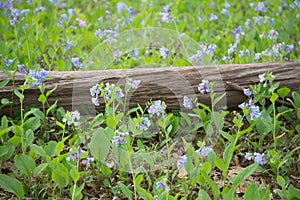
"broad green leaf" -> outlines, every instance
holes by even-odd
[[[24,129],[27,130],[31,129],[33,131],[37,130],[41,125],[40,120],[38,117],[32,117],[28,119],[27,119],[24,124]]]
[[[283,99],[289,94],[291,90],[289,88],[285,87],[281,88],[280,87],[277,91],[278,95]]]
[[[65,142],[62,141],[58,142],[55,148],[55,152],[57,155],[61,155],[60,154],[64,147],[64,143]]]
[[[140,174],[135,178],[134,183],[135,186],[141,185],[139,184],[141,183],[143,179],[143,175],[141,174]]]
[[[56,86],[52,89],[46,92],[46,97],[48,97],[57,89],[57,85],[54,85]]]
[[[109,152],[111,145],[110,141],[106,135],[106,134],[105,130],[101,127],[94,132],[93,133],[90,144],[89,145],[90,151],[91,153],[94,158],[100,161],[102,161],[105,159]]]
[[[16,195],[18,199],[23,199],[24,195],[24,191],[22,183],[18,180],[9,176],[4,174],[0,174],[0,187],[7,191]]]
[[[40,102],[43,104],[45,104],[47,99],[46,100],[46,96],[44,94],[40,94],[38,100]]]
[[[47,163],[43,163],[41,164],[34,169],[33,173],[36,178],[49,164]]]
[[[246,189],[244,197],[244,200],[257,200],[261,199],[258,186],[256,184],[252,184],[250,185],[249,185]]]
[[[0,89],[4,87],[9,83],[9,79],[7,79],[0,82]]]
[[[54,170],[53,168],[52,175],[52,180],[57,184],[58,184],[59,187],[62,188],[66,187],[69,183],[69,176],[68,171],[62,164],[58,163],[57,162]]]
[[[292,92],[293,101],[295,105],[297,108],[300,107],[300,94],[296,92]]]
[[[197,200],[207,200],[211,199],[207,192],[205,190],[201,189],[199,190],[201,191],[199,191]]]
[[[146,190],[143,188],[139,186],[137,186],[137,191],[141,198],[145,200],[153,200],[153,198],[151,194]]]
[[[221,158],[217,157],[215,159],[215,165],[216,165],[218,169],[220,169],[223,173],[225,176],[227,173],[227,167],[225,163]]]
[[[8,160],[13,156],[15,152],[15,148],[16,148],[12,143],[8,142],[6,143],[2,146],[0,146],[0,158],[2,161],[2,163],[4,163]]]
[[[116,128],[117,123],[116,122],[113,116],[114,115],[109,115],[106,120],[106,125],[112,129],[115,130]]]
[[[73,185],[70,189],[70,192],[72,196],[72,200],[81,200],[83,198],[82,191],[84,189],[85,183],[81,184],[81,185],[79,188],[77,185]],[[75,188],[75,192],[74,190]]]
[[[278,95],[275,93],[273,93],[270,99],[271,102],[274,103],[276,103],[274,102],[278,99]]]
[[[75,167],[71,167],[73,168],[70,170],[70,175],[72,179],[75,183],[77,183],[80,177],[80,175],[78,171],[77,171]]]
[[[14,158],[14,162],[16,166],[20,172],[20,173],[28,176],[29,177],[35,168],[36,166],[34,159],[24,154],[20,154],[22,155],[16,155]]]
[[[122,183],[119,183],[121,189],[123,194],[125,195],[127,199],[132,199],[132,193],[128,187]]]
[[[55,155],[55,151],[57,143],[56,141],[49,141],[48,143],[44,148],[45,152],[51,157]]]
[[[21,100],[19,101],[23,101],[24,99],[24,95],[19,92],[18,90],[14,90],[14,94]]]

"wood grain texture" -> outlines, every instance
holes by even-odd
[[[249,84],[255,84],[259,82],[258,75],[270,71],[276,76],[276,81],[281,83],[281,87],[288,87],[293,91],[299,91],[300,81],[300,61],[293,62],[282,62],[254,64],[216,65],[196,67],[166,68],[139,68],[122,70],[88,71],[61,71],[49,72],[49,77],[54,79],[45,82],[46,90],[50,90],[57,84],[57,90],[50,96],[48,100],[50,104],[58,100],[58,105],[70,110],[80,109],[81,105],[85,105],[92,111],[98,110],[99,111],[103,110],[103,103],[99,108],[95,108],[92,103],[89,88],[95,84],[101,82],[107,82],[114,83],[123,87],[126,76],[141,80],[141,86],[130,93],[126,104],[130,107],[138,105],[144,106],[147,101],[160,99],[165,101],[169,110],[176,109],[181,109],[184,94],[190,97],[197,97],[200,102],[210,105],[210,94],[200,95],[197,89],[200,82],[204,79],[211,81],[215,81],[215,85],[214,89],[218,96],[226,92],[226,96],[218,106],[226,106],[230,109],[235,108],[246,99],[241,90],[244,87],[248,87]],[[37,100],[40,93],[37,87],[33,87],[25,91],[25,105],[36,104],[40,104]],[[11,80],[9,84],[0,90],[0,98],[6,98],[11,99],[12,91]],[[23,84],[24,80],[23,76],[17,73],[15,77],[15,87]],[[13,107],[16,111],[20,106],[15,96]],[[0,71],[0,80],[8,79],[8,75]],[[9,107],[1,109],[1,115],[9,113]]]

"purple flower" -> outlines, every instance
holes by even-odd
[[[276,57],[282,57],[281,53],[280,52],[280,48],[283,46],[280,44],[274,44],[272,48],[273,52],[274,53]]]
[[[71,60],[73,64],[76,68],[82,68],[83,67],[82,63],[81,63],[79,58],[77,57],[72,58]]]
[[[223,14],[227,17],[229,16],[229,14],[227,10],[228,9],[223,8],[221,12]]]
[[[79,27],[80,28],[84,28],[86,24],[85,23],[84,21],[78,18],[76,18],[77,23]]]
[[[120,51],[116,49],[115,51],[114,49],[114,55],[116,62],[119,62],[120,60]]]
[[[245,27],[249,30],[251,29],[251,24],[250,19],[247,19],[245,23]]]
[[[213,3],[212,1],[210,4],[210,8],[211,6],[213,8],[215,5],[214,1]]]
[[[259,77],[261,83],[264,83],[264,86],[265,88],[268,82],[273,82],[273,81],[275,78],[275,76],[270,73],[263,73],[265,74],[260,74]]]
[[[68,9],[68,13],[70,16],[74,16],[75,13],[73,9]]]
[[[115,91],[116,98],[123,98],[124,97],[124,93],[123,93],[121,88],[116,88],[117,91]]]
[[[91,98],[92,102],[95,106],[100,106],[100,104],[98,100],[98,97],[94,98]]]
[[[12,64],[13,60],[11,59],[5,58],[4,61],[6,66],[8,67]]]
[[[243,90],[245,95],[249,97],[253,94],[252,93],[251,89],[247,88],[246,88]]]
[[[169,57],[170,53],[170,52],[167,48],[163,46],[163,47],[160,48],[159,53],[160,51],[160,56],[165,59]]]
[[[125,3],[121,2],[120,1],[117,5],[117,9],[118,13],[124,12],[123,11],[125,8],[126,10],[126,6],[127,7]]]
[[[163,11],[159,14],[163,17],[161,17],[161,22],[164,22],[169,23],[173,21],[172,17],[169,12],[169,5],[165,5],[167,6],[164,6]]]
[[[205,157],[208,156],[209,152],[212,152],[214,150],[210,147],[202,146],[204,147],[202,147],[197,150],[196,151],[197,154],[203,156],[201,157]]]
[[[198,89],[201,94],[209,93],[210,92],[209,81],[207,80],[202,80],[202,84],[201,82],[198,86]]]
[[[231,7],[229,3],[227,2],[225,2],[224,7],[225,9],[229,9]]]
[[[86,169],[90,168],[90,166],[91,164],[89,163],[94,162],[94,158],[90,157],[86,157],[88,158],[82,160],[81,163],[86,166]]]
[[[75,161],[77,159],[79,159],[81,154],[83,154],[85,151],[80,148],[79,147],[78,152],[73,152],[73,150],[71,149],[68,151],[72,154],[65,159],[68,161],[72,161],[70,160]]]
[[[233,44],[235,45],[230,44],[230,47],[227,52],[228,56],[232,56],[236,51],[237,53],[238,48],[237,50],[237,43]]]
[[[161,190],[159,189],[165,190],[166,189],[166,185],[164,184],[160,181],[156,182],[156,190]]]
[[[141,83],[141,80],[134,80],[130,78],[129,77],[126,81],[126,84],[132,89],[137,89],[138,88],[140,83]]]
[[[65,52],[71,49],[72,45],[73,45],[72,42],[73,41],[70,41],[66,42],[66,44],[63,48]]]
[[[150,118],[145,117],[141,118],[143,120],[141,121],[143,122],[139,123],[139,129],[144,131],[148,130],[151,124],[150,120],[148,119]]]
[[[60,22],[64,22],[67,21],[68,18],[66,14],[63,14],[59,17],[61,17]]]
[[[254,7],[254,11],[257,12],[266,12],[266,7],[264,3],[263,2],[259,2],[257,5],[257,6]]]
[[[261,53],[255,53],[254,59],[256,60],[260,60],[261,58]]]
[[[163,116],[165,115],[165,111],[166,107],[165,103],[160,100],[156,100],[158,101],[153,101],[148,110],[148,112],[150,115],[151,116],[156,115],[157,117],[161,115]]]
[[[294,48],[294,45],[292,44],[290,45],[286,45],[283,49],[283,51],[287,54],[291,52]]]
[[[223,56],[222,59],[222,61],[227,62],[229,62],[230,59],[226,56]]]
[[[244,56],[250,57],[250,52],[247,48],[246,50],[241,50],[239,53],[239,57],[242,58]]]
[[[278,32],[274,30],[270,30],[268,36],[269,39],[272,40],[276,40],[278,36]]]
[[[125,144],[125,137],[127,137],[129,135],[128,132],[119,132],[117,129],[116,133],[120,135],[116,136],[114,136],[114,140],[113,138],[112,143],[116,145],[117,146],[122,145],[120,144]]]
[[[102,32],[102,30],[101,29],[97,29],[95,33],[95,36],[99,38],[102,38],[103,37]]]
[[[248,110],[248,114],[250,115],[250,119],[253,120],[260,117],[261,114],[258,106],[255,106],[253,101],[251,98],[248,103],[246,102],[243,103],[238,106],[238,107],[242,109],[244,108]]]
[[[255,162],[261,165],[264,165],[268,162],[265,157],[264,153],[262,154],[254,152],[254,162]]]
[[[210,17],[209,21],[214,21],[218,19],[218,17],[214,14],[212,13]]]
[[[25,74],[29,74],[28,73],[26,69],[26,66],[24,65],[18,65],[17,71],[23,75]]]
[[[90,92],[91,96],[98,96],[100,94],[101,90],[99,87],[99,84],[97,84],[95,85],[90,88]]]
[[[137,50],[132,50],[132,55],[131,56],[134,61],[137,57],[139,53],[139,51]]]
[[[178,169],[183,168],[187,161],[187,156],[185,155],[181,156],[178,156],[177,165]]]
[[[204,54],[203,51],[199,50],[198,49],[197,54],[192,55],[188,60],[189,60],[189,62],[193,63],[197,63],[198,65],[202,65],[202,62]]]
[[[261,19],[263,18],[260,16],[256,17],[258,16],[254,16],[253,19],[256,24],[260,26],[262,25]]]
[[[193,103],[191,99],[189,97],[185,96],[184,95],[183,102],[183,106],[187,109],[193,109]]]
[[[250,160],[252,159],[252,153],[248,153],[248,151],[245,156],[245,159]]]
[[[28,9],[23,9],[25,10],[21,10],[20,14],[21,12],[21,15],[25,16],[31,11]]]
[[[215,44],[210,44],[209,46],[203,45],[201,45],[202,49],[203,49],[203,53],[210,54],[208,55],[213,56],[215,51],[217,47]]]

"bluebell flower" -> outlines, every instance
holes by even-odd
[[[210,4],[210,8],[211,6],[213,8],[215,5],[214,1],[213,3],[212,1]]]
[[[68,18],[66,14],[64,13],[65,14],[61,14],[60,18],[60,22],[64,22],[67,21]]]
[[[187,161],[187,156],[185,155],[181,156],[178,156],[177,165],[178,169],[183,168]]]
[[[245,159],[250,160],[253,158],[252,155],[252,153],[248,153],[248,151],[245,156]]]
[[[250,57],[250,52],[247,48],[246,50],[241,50],[239,53],[239,57],[241,58],[245,56]]]
[[[232,6],[227,2],[225,2],[224,7],[226,9],[228,9]]]
[[[201,82],[198,86],[198,89],[201,94],[209,93],[210,91],[209,81],[207,80],[202,80],[202,84]]]
[[[28,82],[30,86],[39,86],[45,81],[47,76],[48,76],[48,72],[43,69],[39,70],[41,71],[29,70],[29,73],[27,73],[28,77],[27,76],[26,82]]]
[[[71,49],[72,45],[73,45],[72,42],[73,41],[70,41],[66,42],[66,44],[63,48],[65,52]]]
[[[117,9],[118,13],[124,12],[123,11],[125,8],[126,10],[126,6],[127,7],[125,3],[121,2],[120,1],[117,5]]]
[[[153,101],[149,108],[148,107],[148,112],[150,115],[151,116],[156,115],[157,117],[161,115],[163,116],[165,115],[165,111],[166,107],[165,103],[160,100],[156,100],[158,101]]]
[[[19,17],[19,10],[17,9],[12,9],[11,12],[11,16],[14,17]]]
[[[210,54],[208,55],[213,56],[215,51],[217,47],[215,44],[211,44],[207,46],[205,45],[201,45],[202,49],[203,49],[203,53]]]
[[[204,146],[202,147],[197,150],[196,151],[197,154],[203,156],[201,157],[205,157],[208,156],[209,152],[213,151],[214,150],[210,147]]]
[[[125,96],[124,93],[123,93],[121,88],[118,88],[117,92],[116,90],[115,92],[116,98],[123,98]]]
[[[75,13],[73,9],[68,9],[68,12],[69,16],[74,16]]]
[[[249,30],[251,29],[251,24],[250,19],[247,19],[245,23],[245,27]]]
[[[273,56],[268,48],[260,53],[263,54],[261,55],[272,58]]]
[[[140,123],[139,124],[139,129],[144,131],[148,130],[151,124],[150,120],[148,119],[150,118],[144,117],[140,119],[143,121]]]
[[[227,10],[228,9],[223,8],[221,12],[221,14],[224,14],[227,18],[229,15],[229,14]]]
[[[85,151],[80,148],[79,148],[77,152],[73,152],[73,150],[71,149],[68,151],[71,153],[70,156],[66,157],[67,162],[68,161],[72,161],[70,160],[74,161],[80,158],[81,154],[83,154]]]
[[[18,65],[17,71],[23,75],[25,74],[29,74],[28,73],[26,69],[26,66],[24,65]]]
[[[90,88],[90,92],[91,96],[93,96],[94,98],[94,96],[98,97],[99,93],[100,95],[101,89],[99,86],[99,84],[97,84],[95,85]]]
[[[261,154],[259,153],[254,152],[254,162],[260,164],[260,165],[264,165],[268,162],[266,158],[265,157],[264,153]]]
[[[218,17],[214,14],[212,13],[210,17],[209,21],[214,21],[218,19]]]
[[[161,22],[164,22],[169,23],[173,21],[172,17],[169,12],[169,5],[165,5],[167,6],[164,6],[162,12],[159,14],[163,17],[161,17]]]
[[[260,60],[261,58],[261,53],[255,53],[254,58],[254,60]]]
[[[280,44],[274,44],[272,48],[273,52],[276,57],[282,57],[281,53],[280,52],[281,47],[282,49],[282,45]]]
[[[264,83],[264,87],[266,87],[268,82],[273,82],[274,78],[275,80],[275,75],[273,75],[270,73],[263,73],[265,74],[260,74],[259,77],[261,83]]]
[[[253,94],[252,93],[251,89],[247,88],[246,88],[243,90],[245,95],[249,97]]]
[[[165,190],[166,189],[166,185],[161,182],[162,181],[157,181],[156,184],[156,190],[161,190],[159,189]]]
[[[91,98],[92,102],[95,106],[100,106],[100,104],[98,100],[98,97],[94,97],[96,98]]]
[[[234,45],[230,44],[230,46],[227,52],[228,56],[232,56],[236,51],[237,53],[238,48],[237,50],[237,43],[233,44]]]
[[[278,36],[278,32],[272,29],[272,30],[269,31],[268,38],[271,40],[276,40]]]
[[[81,163],[81,164],[86,166],[86,169],[90,168],[90,166],[91,164],[89,163],[94,162],[94,158],[92,157],[87,157],[87,158],[82,160]]]
[[[187,109],[193,109],[193,105],[194,106],[192,101],[189,97],[185,96],[184,95],[183,102],[183,106]]]
[[[83,67],[82,63],[81,63],[79,58],[77,57],[72,58],[71,60],[73,64],[76,68],[82,68]]]
[[[283,53],[284,51],[287,55],[288,54],[294,49],[294,45],[292,43],[291,45],[287,45],[283,47]]]
[[[169,57],[170,53],[170,52],[167,48],[163,46],[163,47],[160,48],[159,53],[160,51],[160,56],[165,59]]]
[[[138,88],[140,83],[141,83],[141,80],[135,80],[131,78],[129,78],[126,80],[126,84],[132,89],[137,89]]]
[[[226,56],[223,56],[222,59],[222,61],[227,62],[229,62],[230,59]]]
[[[103,37],[102,30],[101,29],[97,29],[95,33],[95,36],[99,38],[102,38]]]
[[[261,19],[263,18],[260,16],[256,17],[258,16],[254,16],[253,19],[256,24],[260,26],[262,25]]]
[[[266,12],[266,7],[264,3],[265,2],[260,2],[257,4],[258,5],[254,7],[254,11],[257,12]]]
[[[79,27],[80,28],[84,28],[86,24],[85,21],[82,20],[78,18],[76,18],[77,23]]]
[[[120,134],[118,136],[114,136],[114,138],[111,142],[117,146],[122,145],[120,144],[125,144],[125,136],[126,138],[129,134],[126,132],[119,132],[117,129],[116,133]]]
[[[25,10],[21,10],[20,14],[21,12],[21,15],[25,16],[31,11],[28,9],[23,9]]]
[[[137,57],[139,53],[139,51],[137,50],[132,50],[132,55],[131,56],[134,61]]]
[[[64,117],[62,121],[62,122],[67,123],[68,126],[71,126],[73,124],[76,126],[80,125],[79,124],[80,117],[80,113],[77,111],[70,112],[68,110]]]
[[[13,60],[11,59],[5,58],[4,61],[6,66],[9,67],[13,62]]]
[[[260,117],[261,113],[260,112],[259,106],[251,106],[248,110],[249,116],[250,114],[250,119],[253,120]]]
[[[115,51],[114,49],[114,57],[117,63],[118,62],[120,61],[120,51],[116,49]]]
[[[196,54],[195,54],[190,57],[189,58],[188,60],[190,61],[188,62],[195,63],[198,65],[202,65],[203,58],[204,54],[203,51],[199,50],[198,50]]]

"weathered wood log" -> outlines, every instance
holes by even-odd
[[[214,91],[218,96],[226,92],[226,96],[218,105],[219,107],[224,106],[228,108],[235,108],[246,99],[242,89],[250,84],[257,84],[259,81],[258,75],[270,71],[276,76],[276,81],[281,83],[281,87],[288,87],[293,91],[299,91],[300,81],[300,61],[282,62],[254,64],[243,64],[191,67],[171,68],[140,68],[121,70],[78,71],[61,71],[49,72],[49,77],[54,79],[45,82],[46,90],[50,90],[57,85],[57,89],[48,99],[50,105],[58,100],[58,106],[62,106],[69,110],[79,109],[82,105],[86,105],[91,111],[99,110],[103,110],[103,104],[97,109],[92,103],[89,88],[100,82],[108,82],[117,84],[123,86],[126,77],[141,80],[140,87],[129,94],[126,104],[131,107],[139,104],[144,107],[147,101],[159,99],[165,101],[169,110],[181,108],[184,94],[190,97],[197,97],[199,102],[209,105],[211,102],[209,94],[201,95],[197,88],[200,82],[204,79],[215,82]],[[40,93],[36,86],[30,88],[25,91],[25,105],[36,104],[40,104],[37,100]],[[12,82],[0,90],[0,98],[12,99]],[[17,73],[15,77],[15,87],[24,84],[24,77]],[[19,109],[20,107],[17,97],[14,97],[13,110]],[[0,111],[2,115],[9,113],[9,108],[5,107]],[[0,80],[8,79],[7,74],[0,72]]]

